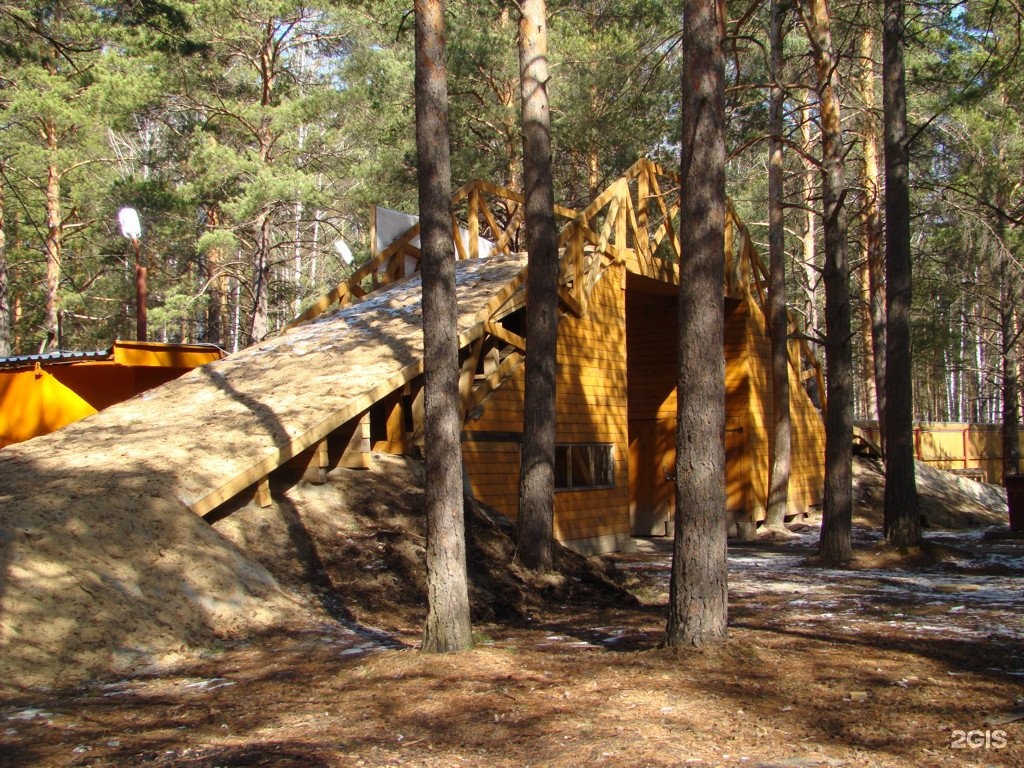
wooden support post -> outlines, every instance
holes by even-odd
[[[264,508],[271,506],[272,500],[270,485],[268,476],[264,476],[256,485],[255,501],[259,507]]]
[[[329,457],[327,440],[323,439],[315,444],[307,466],[303,475],[303,481],[316,485],[321,485],[327,483],[327,475],[329,468]]]
[[[637,190],[636,226],[637,230],[635,244],[639,253],[648,258],[652,255],[649,248],[650,237],[649,232],[649,197],[650,193],[649,176],[649,169],[645,162],[637,181]]]
[[[424,438],[424,424],[425,414],[424,391],[421,385],[411,401],[412,425],[412,432],[408,440],[408,445],[422,445]]]
[[[491,238],[496,241],[503,232],[486,200],[481,197],[479,209],[482,211],[485,221],[491,232]]]
[[[739,283],[734,255],[734,247],[733,243],[734,233],[734,220],[732,211],[730,206],[727,211],[724,233],[724,245],[726,272],[724,276],[726,296],[735,296],[738,283]]]
[[[365,412],[360,418],[347,445],[343,450],[339,463],[341,467],[351,469],[367,469],[371,467],[370,424],[369,412]]]
[[[480,193],[478,189],[474,187],[469,195],[468,208],[468,220],[469,258],[474,259],[479,258],[479,211]]]
[[[463,242],[462,237],[462,231],[458,221],[453,213],[452,218],[452,229],[454,236],[454,243],[457,255],[457,259],[461,261],[468,260],[469,256],[467,253],[466,246]]]
[[[579,310],[580,317],[586,311],[586,301],[584,294],[584,276],[585,272],[582,225],[576,222],[573,226],[573,233],[569,242],[569,251],[571,255],[573,270],[573,297]]]
[[[615,224],[615,245],[620,251],[624,252],[628,249],[627,226],[627,215],[631,202],[628,186],[624,180],[621,183],[621,195],[618,199],[620,202],[617,212]]]
[[[460,405],[460,422],[464,422],[469,406],[469,402],[472,394],[475,375],[478,367],[485,340],[482,335],[473,345],[461,368],[459,383]],[[494,324],[487,323],[488,328]]]

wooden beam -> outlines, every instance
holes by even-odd
[[[471,414],[473,410],[479,406],[489,394],[499,387],[511,375],[518,369],[525,359],[525,354],[515,351],[510,354],[500,363],[498,367],[473,389],[467,404],[467,414]]]
[[[272,500],[270,485],[268,476],[264,476],[256,483],[255,502],[259,507],[264,508],[271,506]]]
[[[347,445],[343,450],[339,463],[341,467],[351,469],[369,469],[371,465],[370,426],[369,412],[367,411],[360,418]]]
[[[484,324],[486,332],[506,343],[523,352],[526,352],[526,339],[508,330],[494,322],[489,321]]]
[[[327,483],[327,476],[329,468],[329,459],[327,438],[319,441],[315,444],[307,466],[303,474],[303,481],[315,485],[321,485]]]
[[[459,382],[460,410],[460,423],[464,422],[467,414],[475,376],[480,360],[486,336],[481,336],[473,345],[461,367]]]
[[[469,250],[469,258],[474,259],[479,259],[479,213],[480,193],[478,188],[474,188],[469,196],[468,209],[468,228]]]
[[[523,206],[519,206],[510,218],[506,229],[497,240],[495,244],[495,251],[501,253],[509,251],[509,241],[521,222],[525,210]]]

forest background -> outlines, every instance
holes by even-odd
[[[119,230],[119,209],[137,208],[142,222],[141,254],[149,272],[149,336],[152,340],[215,343],[232,352],[276,331],[370,256],[370,204],[416,212],[416,175],[411,4],[396,1],[299,3],[256,0],[129,0],[102,2],[16,0],[0,10],[0,355],[97,348],[135,335],[135,252]],[[1024,132],[1019,8],[1003,0],[952,2],[908,2],[906,39],[910,131],[914,283],[913,334],[914,418],[929,420],[999,422],[1005,391],[1017,392],[1024,233]],[[562,204],[579,209],[644,154],[673,168],[679,156],[680,21],[677,4],[648,0],[549,1],[554,197]],[[884,299],[880,172],[881,110],[880,3],[839,0],[829,7],[840,82],[849,194],[843,199],[853,271],[856,418],[876,418],[875,350]],[[506,3],[451,1],[447,9],[453,185],[475,178],[519,189],[522,166],[515,12]],[[784,110],[787,291],[804,336],[813,342],[823,336],[820,128],[810,45],[792,8],[785,22]],[[768,2],[741,0],[726,5],[728,192],[757,242],[767,242],[769,87]]]

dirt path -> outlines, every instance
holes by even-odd
[[[628,610],[567,607],[536,614],[520,625],[478,625],[480,645],[473,653],[456,657],[422,656],[410,649],[419,639],[416,625],[401,626],[392,636],[406,650],[386,650],[378,637],[342,628],[317,628],[224,647],[202,663],[173,675],[92,685],[59,694],[6,697],[0,703],[0,764],[26,766],[489,766],[855,766],[1024,766],[1024,658],[1024,546],[1009,543],[987,544],[976,534],[929,534],[947,557],[924,569],[871,568],[850,572],[824,571],[801,565],[815,531],[789,544],[734,547],[730,554],[732,624],[730,645],[722,652],[679,656],[659,650],[669,561],[667,541],[646,540],[635,554],[614,557],[645,605]]]

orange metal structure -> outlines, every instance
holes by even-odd
[[[93,352],[63,352],[0,358],[0,448],[50,432],[182,375],[192,369],[223,357],[225,353],[214,345],[171,344],[134,341],[116,341],[108,350]]]

